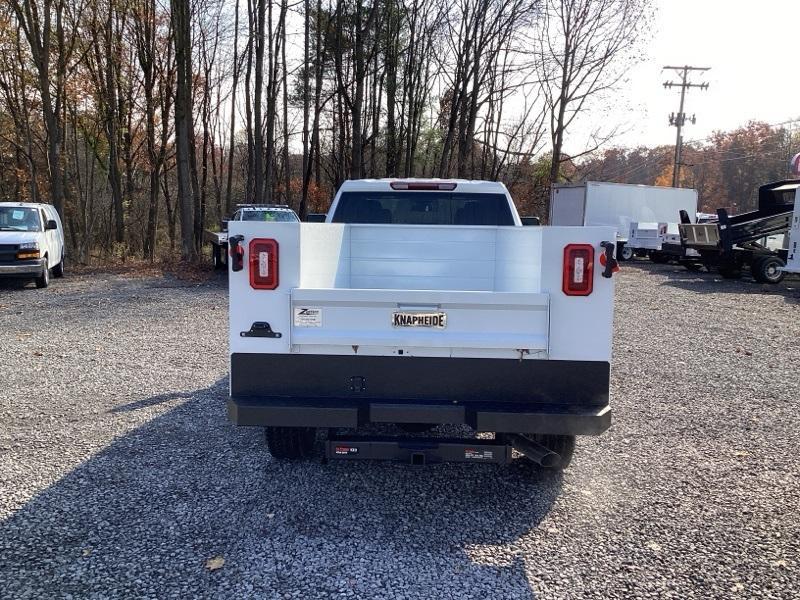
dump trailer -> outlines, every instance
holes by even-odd
[[[638,248],[628,243],[632,223],[677,224],[681,209],[693,215],[697,209],[697,191],[692,189],[599,182],[586,182],[575,184],[555,184],[551,191],[550,224],[558,226],[611,226],[615,231],[619,259],[626,260],[632,258],[636,252],[647,253],[652,250],[647,243]]]
[[[691,223],[688,214],[681,213],[682,222],[679,227],[682,246],[699,252],[701,261],[709,270],[716,269],[724,278],[740,278],[744,267],[749,267],[755,282],[777,284],[784,278],[788,248],[772,248],[767,245],[767,237],[788,233],[793,218],[796,194],[800,184],[800,180],[784,180],[760,186],[758,194],[758,208],[754,211],[731,215],[723,208],[717,209],[717,223]]]
[[[570,462],[576,435],[599,435],[610,426],[609,386],[614,292],[614,229],[610,227],[524,227],[505,186],[495,182],[408,179],[346,181],[338,192],[324,223],[272,223],[239,221],[230,223],[230,379],[229,418],[237,425],[264,428],[268,448],[275,459],[310,458],[322,444],[326,460],[384,459],[419,464],[435,462],[506,463],[512,459],[512,448],[546,468],[562,468]],[[440,425],[466,425],[475,431],[495,434],[487,437],[446,438],[424,435],[424,431]],[[373,424],[394,424],[387,435],[366,435],[362,429]]]

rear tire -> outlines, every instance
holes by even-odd
[[[785,273],[782,269],[785,265],[784,261],[780,258],[776,256],[768,256],[757,259],[751,266],[751,269],[754,280],[759,283],[776,284],[780,283],[785,278]]]
[[[47,259],[45,256],[45,264],[43,270],[39,276],[35,279],[35,283],[37,288],[44,288],[48,287],[49,283],[50,275],[50,271],[47,263]]]
[[[619,261],[628,261],[632,259],[634,255],[634,250],[630,247],[624,244],[618,244],[617,251],[617,257]]]
[[[52,273],[55,278],[61,278],[64,276],[64,272],[65,258],[62,253],[61,261],[53,268]]]
[[[276,460],[298,460],[307,459],[313,456],[316,437],[316,428],[281,427],[265,427],[265,433],[266,441],[269,451]]]
[[[573,457],[576,443],[576,436],[562,435],[550,435],[538,434],[530,437],[550,450],[560,455],[561,459],[558,465],[547,470],[561,471],[567,468],[571,462]]]

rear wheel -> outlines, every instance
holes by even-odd
[[[780,258],[776,256],[767,256],[758,259],[752,264],[751,269],[753,277],[756,281],[761,283],[776,284],[781,282],[786,274],[782,270],[785,265],[784,261]]]
[[[634,250],[630,247],[624,244],[618,244],[618,259],[622,261],[627,261],[632,259],[634,255]]]
[[[310,458],[313,454],[316,437],[316,428],[278,427],[266,427],[265,432],[266,442],[269,450],[273,457],[277,459],[297,460]]]
[[[54,278],[60,278],[64,276],[64,272],[65,260],[63,253],[60,262],[52,270]]]
[[[562,470],[568,467],[573,457],[576,441],[576,436],[562,435],[537,435],[531,437],[536,441],[552,451],[560,455],[561,459],[558,465],[552,468],[552,470]]]

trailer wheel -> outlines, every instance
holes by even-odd
[[[736,265],[721,265],[718,267],[718,271],[721,276],[726,279],[739,279],[742,275],[742,271],[740,266]]]
[[[751,269],[754,280],[761,283],[776,284],[780,283],[783,279],[785,275],[784,271],[782,270],[785,265],[784,261],[780,258],[776,256],[767,256],[758,259],[752,264]]]
[[[284,460],[294,460],[310,458],[313,454],[316,437],[316,428],[278,427],[265,427],[265,433],[266,441],[269,451],[275,459]]]

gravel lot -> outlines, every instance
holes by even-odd
[[[393,464],[278,464],[270,460],[259,431],[233,428],[226,420],[226,292],[222,282],[192,284],[169,278],[130,279],[117,275],[69,276],[43,291],[0,282],[0,595],[4,598],[62,597],[469,598],[798,597],[800,544],[800,374],[800,280],[769,288],[642,262],[624,269],[619,279],[612,386],[615,423],[606,436],[580,439],[575,461],[563,477],[512,467],[444,465],[419,470]],[[207,561],[220,557],[225,565],[212,571]]]

